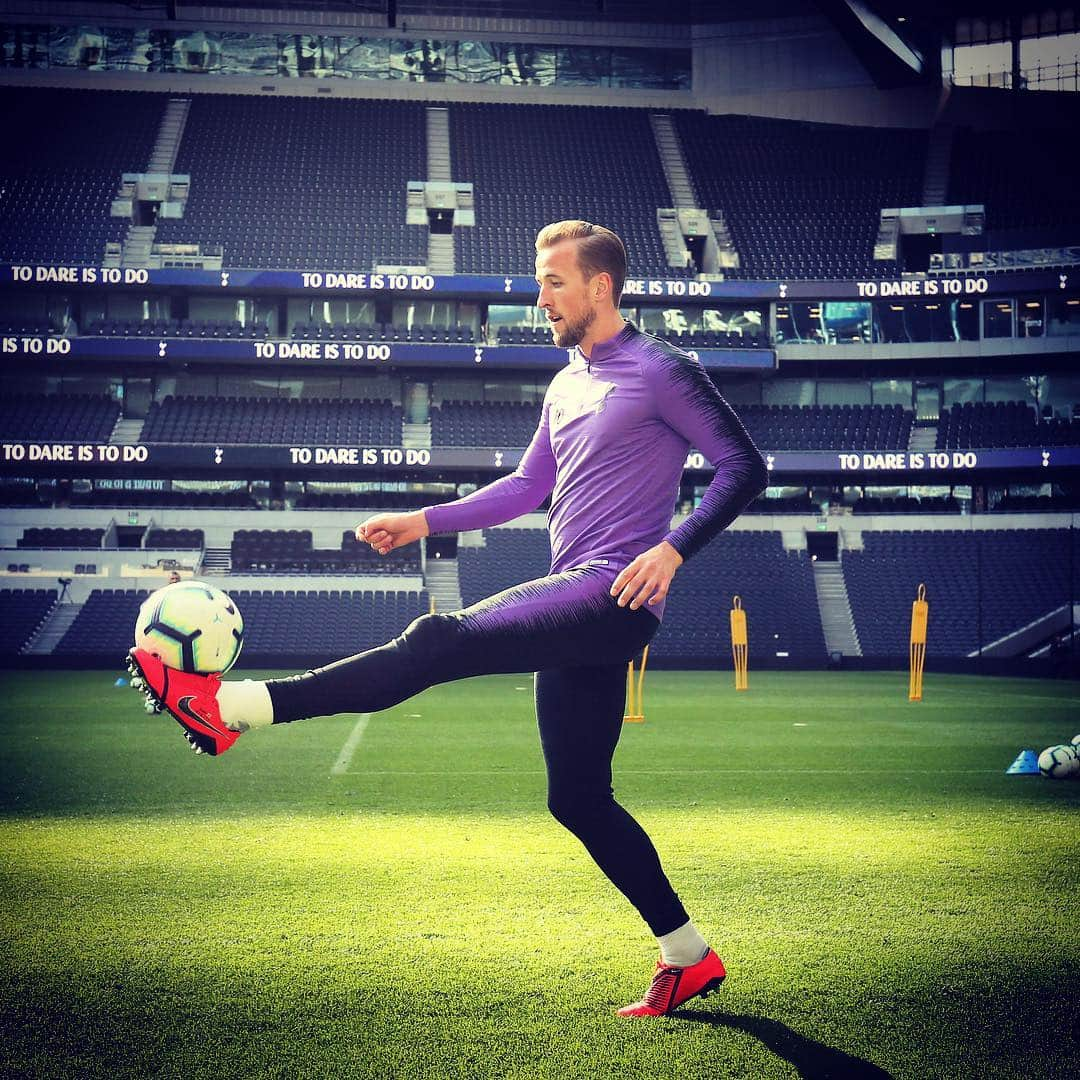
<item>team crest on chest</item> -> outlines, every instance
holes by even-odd
[[[552,424],[553,428],[558,428],[571,421],[591,413],[598,416],[603,410],[609,397],[616,388],[615,383],[593,378],[587,381],[579,394],[568,394],[561,397],[551,410]]]

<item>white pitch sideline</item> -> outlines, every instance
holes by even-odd
[[[359,717],[348,737],[331,769],[331,775],[340,775],[345,773],[348,769],[353,756],[361,741],[370,717],[370,713],[363,713]]]

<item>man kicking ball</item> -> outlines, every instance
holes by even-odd
[[[611,762],[622,729],[627,661],[641,652],[658,630],[671,582],[680,565],[731,523],[768,482],[762,456],[696,359],[624,321],[618,307],[626,272],[625,246],[610,229],[571,219],[546,226],[536,237],[537,306],[546,313],[555,346],[572,351],[546,392],[539,425],[516,470],[463,498],[413,512],[376,514],[357,527],[357,536],[382,555],[431,534],[492,527],[537,509],[550,494],[551,571],[459,611],[421,616],[390,642],[316,670],[269,682],[231,681],[169,670],[143,650],[131,650],[131,666],[155,702],[176,718],[196,751],[220,755],[244,732],[312,717],[384,710],[435,684],[486,674],[536,671],[535,706],[548,780],[548,807],[557,820],[577,836],[605,874],[636,908],[659,941],[660,959],[644,998],[617,1011],[627,1017],[664,1015],[721,985],[725,967],[688,917],[645,831],[613,797]],[[698,507],[674,530],[670,526],[689,447],[704,452],[716,471]]]

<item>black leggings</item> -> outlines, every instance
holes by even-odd
[[[548,779],[548,807],[557,820],[577,836],[606,875],[638,910],[656,936],[683,926],[689,917],[664,874],[654,846],[640,825],[614,800],[610,763],[622,729],[627,661],[641,653],[660,625],[649,611],[620,608],[608,590],[615,574],[590,565],[520,584],[461,611],[418,617],[401,635],[386,644],[305,674],[268,682],[276,723],[344,712],[372,712],[386,709],[435,684],[486,674],[536,672],[535,706]]]

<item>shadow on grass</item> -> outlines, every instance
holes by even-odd
[[[680,1019],[743,1031],[760,1040],[765,1047],[778,1056],[787,1060],[804,1080],[892,1080],[891,1074],[877,1065],[821,1043],[800,1034],[781,1022],[769,1018],[720,1012],[712,1013],[677,1011],[672,1015]]]

